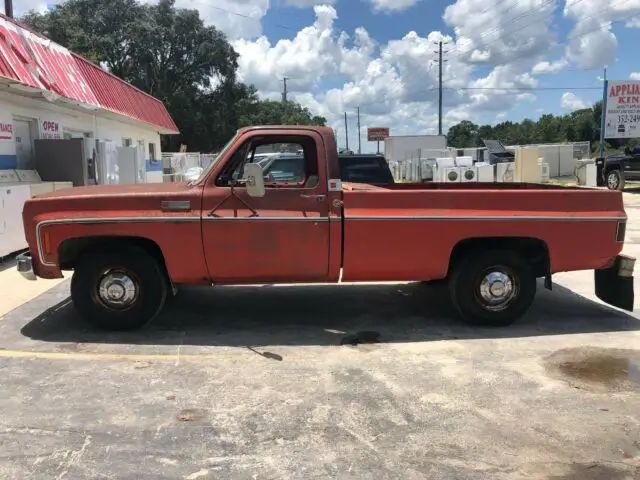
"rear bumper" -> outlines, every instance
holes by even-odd
[[[31,255],[29,252],[21,254],[17,258],[17,269],[20,274],[26,279],[32,281],[37,280],[37,277],[33,269],[33,263]]]
[[[613,306],[629,311],[633,311],[634,305],[634,283],[633,272],[636,259],[625,255],[618,255],[615,259],[612,266],[608,268],[595,270],[594,276],[595,280],[595,292],[597,297],[604,302]]]

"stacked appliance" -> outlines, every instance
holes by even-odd
[[[487,162],[480,162],[475,164],[477,168],[478,172],[477,178],[478,182],[485,183],[491,183],[495,182],[495,166],[490,164]]]
[[[15,170],[2,170],[0,173],[0,258],[20,250],[27,248],[27,243],[25,239],[22,215],[24,204],[31,196],[31,190],[29,184],[21,184],[18,176]]]
[[[457,183],[461,182],[461,171],[460,167],[457,167],[454,159],[449,157],[436,158],[436,171],[434,176],[434,180],[445,183]]]
[[[478,168],[474,165],[473,161],[473,157],[469,156],[458,156],[456,159],[456,166],[460,167],[460,174],[461,182],[465,183],[474,182],[478,182]]]
[[[544,162],[544,158],[540,157],[538,160],[538,162],[540,170],[540,176],[541,182],[548,182],[550,179],[550,167],[548,163]]]
[[[496,182],[502,183],[505,182],[515,182],[515,164],[512,162],[503,162],[495,164],[496,172]]]
[[[539,150],[536,148],[517,147],[515,153],[515,159],[514,163],[515,170],[514,181],[521,183],[541,183],[541,175],[540,166],[538,162],[539,154]]]

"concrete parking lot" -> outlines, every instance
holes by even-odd
[[[553,293],[540,289],[533,309],[519,324],[503,329],[472,328],[459,323],[441,290],[417,284],[392,284],[296,287],[286,286],[183,290],[154,324],[138,332],[106,333],[89,329],[80,322],[68,300],[68,279],[0,317],[0,365],[3,393],[0,397],[0,478],[109,479],[270,479],[274,478],[407,479],[640,479],[640,307],[631,315],[600,304],[593,296],[592,272],[556,275]],[[640,191],[625,193],[629,222],[625,252],[640,258]]]

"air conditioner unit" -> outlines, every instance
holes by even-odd
[[[515,176],[515,166],[513,162],[505,162],[501,163],[496,163],[496,181],[501,183],[504,182],[514,182]]]
[[[460,167],[460,172],[461,182],[478,182],[478,168],[471,166]]]
[[[446,183],[457,183],[461,182],[461,169],[458,167],[445,167],[437,170],[441,173],[440,181]]]
[[[541,163],[539,164],[540,172],[541,182],[548,182],[550,179],[550,171],[549,164],[547,163]]]
[[[477,177],[479,182],[487,183],[491,183],[495,182],[495,166],[488,164],[476,164],[478,171]]]

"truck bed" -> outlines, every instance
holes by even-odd
[[[596,189],[534,184],[432,184],[397,184],[385,186],[343,184],[344,250],[343,280],[355,281],[373,278],[392,281],[401,279],[442,278],[447,277],[450,255],[457,244],[468,239],[507,237],[537,239],[548,245],[552,273],[589,268],[601,268],[622,250],[622,242],[611,242],[617,237],[619,228],[626,220],[621,197],[617,192]]]

